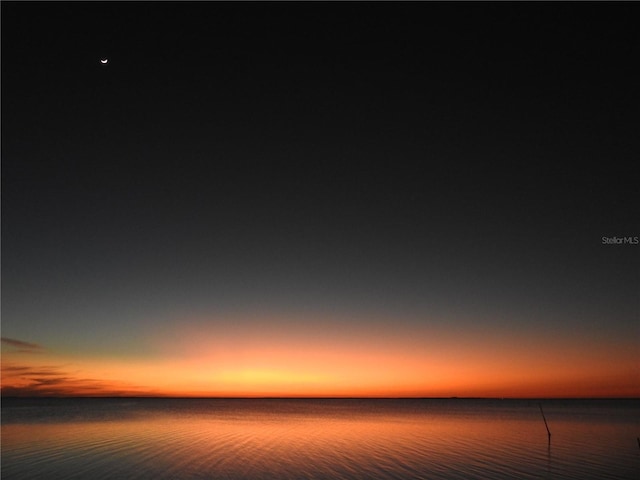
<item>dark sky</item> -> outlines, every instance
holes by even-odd
[[[204,3],[2,3],[2,258],[3,336],[66,349],[127,350],[144,329],[167,328],[176,316],[224,312],[295,312],[304,324],[304,312],[341,317],[376,315],[399,319],[397,328],[408,330],[426,320],[461,330],[469,328],[538,332],[569,339],[579,331],[611,344],[638,341],[639,245],[603,245],[602,237],[640,236],[638,213],[640,79],[636,67],[640,57],[639,6],[633,3]]]

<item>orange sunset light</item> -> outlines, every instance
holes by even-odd
[[[148,341],[155,349],[147,355],[114,356],[102,355],[84,355],[41,348],[35,351],[5,344],[2,353],[2,387],[4,395],[88,395],[227,396],[404,396],[413,397],[436,396],[487,396],[508,397],[639,396],[638,373],[632,347],[604,348],[596,344],[578,345],[554,345],[535,337],[503,336],[495,338],[475,332],[459,333],[455,337],[433,329],[405,332],[377,330],[375,336],[356,330],[324,333],[320,330],[308,332],[290,327],[287,333],[275,323],[272,329],[214,331],[213,327],[191,324],[161,337],[156,336]]]

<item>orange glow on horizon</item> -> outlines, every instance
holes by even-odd
[[[76,396],[278,397],[640,397],[640,386],[636,352],[632,345],[604,347],[597,344],[564,344],[530,336],[526,337],[488,336],[474,331],[452,334],[432,328],[407,332],[380,328],[365,333],[349,327],[310,331],[274,322],[271,331],[265,327],[267,321],[253,329],[212,328],[194,322],[181,324],[176,330],[150,339],[155,349],[152,354],[114,357],[39,350],[31,353],[6,346],[2,352],[2,395]]]

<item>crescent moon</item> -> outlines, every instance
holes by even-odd
[[[101,59],[100,62],[102,64],[106,64],[108,63],[108,59]]]

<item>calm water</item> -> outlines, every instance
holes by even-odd
[[[313,479],[461,479],[538,478],[561,479],[640,479],[640,401],[542,401],[552,435],[550,445],[537,402],[521,400],[319,400],[81,399],[2,399],[2,479]]]

